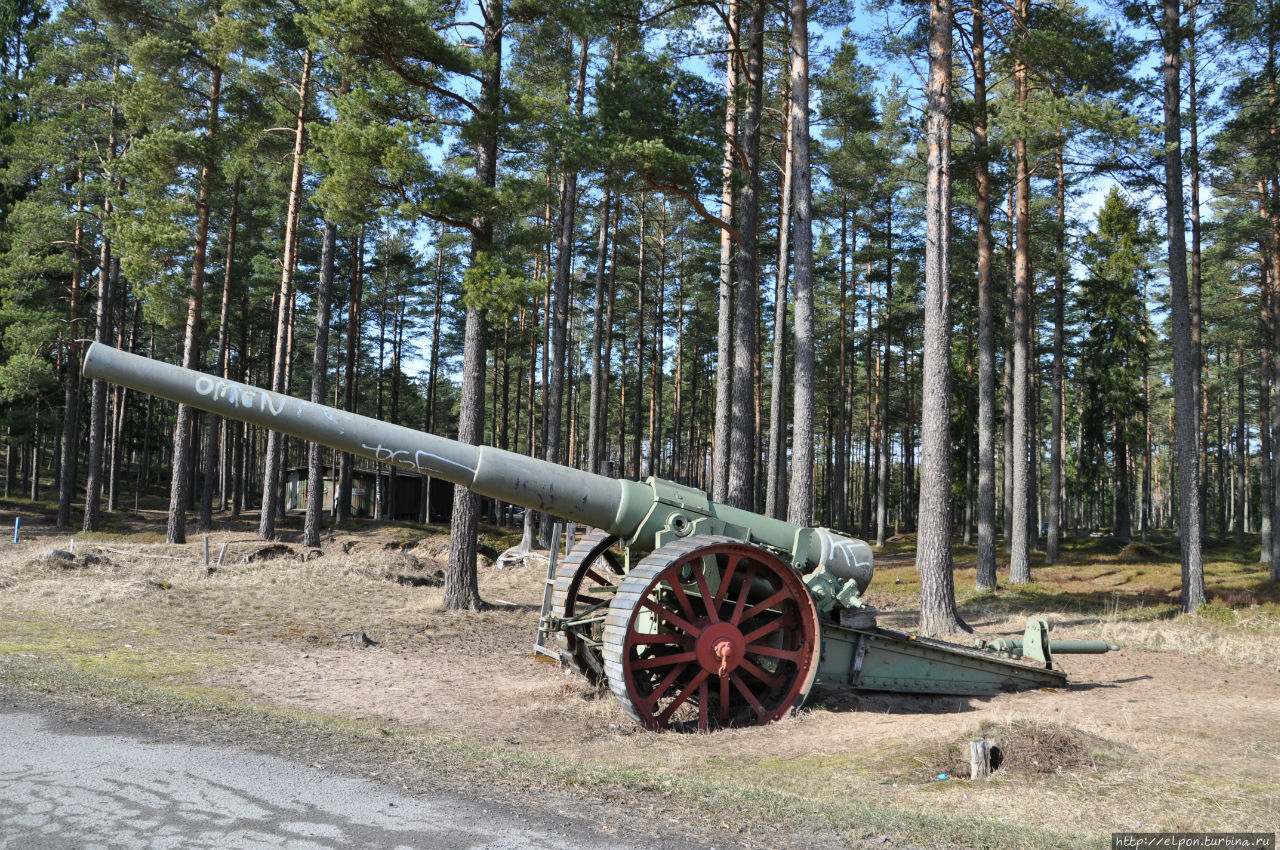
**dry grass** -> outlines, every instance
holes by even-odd
[[[1132,756],[1131,749],[1072,727],[1040,719],[1019,718],[1003,721],[988,719],[958,735],[927,744],[909,755],[910,769],[904,772],[902,778],[908,781],[927,782],[941,777],[967,779],[970,774],[970,740],[986,739],[992,746],[992,766],[995,776],[1004,781],[1019,781],[1055,775],[1087,776],[1095,780],[1105,775],[1114,775]]]
[[[1214,552],[1208,567],[1214,603],[1197,617],[1178,616],[1164,595],[1177,584],[1176,560],[1086,542],[1057,567],[1037,567],[1034,585],[982,595],[972,591],[972,550],[957,549],[964,617],[984,635],[1019,633],[1027,614],[1047,613],[1058,637],[1102,637],[1127,647],[1118,655],[1064,659],[1074,685],[1067,691],[1003,695],[989,700],[817,692],[801,715],[773,726],[703,735],[654,735],[635,728],[610,698],[530,654],[546,563],[501,571],[487,562],[481,569],[481,592],[494,607],[478,614],[440,612],[441,589],[400,579],[432,577],[443,564],[441,530],[364,526],[336,533],[315,557],[287,538],[291,556],[241,563],[262,545],[246,527],[228,527],[211,536],[212,557],[227,543],[225,563],[210,573],[199,540],[180,548],[130,537],[126,526],[105,537],[77,537],[75,564],[39,561],[37,554],[68,539],[46,535],[0,550],[0,682],[118,694],[115,686],[164,699],[316,724],[320,717],[370,725],[433,770],[458,770],[517,788],[560,788],[607,801],[615,788],[619,799],[733,825],[731,842],[788,844],[766,829],[776,823],[794,838],[816,823],[852,844],[882,833],[928,845],[1027,847],[1099,845],[1111,829],[1264,829],[1280,820],[1280,750],[1274,743],[1280,717],[1280,606],[1255,558]],[[888,625],[911,627],[918,584],[906,539],[879,557],[872,597]],[[979,733],[999,741],[1006,760],[990,782],[936,781],[937,773],[955,776],[960,743]],[[493,534],[494,555],[508,541]]]

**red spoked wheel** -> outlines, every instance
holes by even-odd
[[[625,571],[625,560],[617,545],[619,538],[599,530],[592,530],[581,538],[557,566],[552,595],[551,613],[565,623],[562,633],[565,645],[565,660],[590,680],[597,683],[604,679],[601,639],[608,607]]]
[[[817,612],[805,584],[791,566],[765,550],[732,538],[705,535],[666,544],[641,561],[626,576],[611,603],[604,630],[604,663],[610,688],[629,715],[651,729],[709,730],[722,727],[767,724],[788,715],[802,704],[816,676],[819,639]]]

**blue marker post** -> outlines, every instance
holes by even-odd
[[[20,517],[15,517],[14,534],[13,542],[16,544],[20,542],[20,537],[19,533],[20,527]]]

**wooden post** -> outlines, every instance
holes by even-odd
[[[970,755],[970,780],[989,778],[991,771],[991,763],[990,742],[984,739],[974,740],[969,741]]]
[[[546,646],[548,631],[546,627],[547,618],[551,610],[554,587],[558,561],[560,540],[564,527],[562,523],[554,523],[552,529],[552,540],[549,553],[547,577],[545,582],[540,621],[540,625],[533,649],[535,654],[541,654],[554,659],[560,659],[560,653]]]

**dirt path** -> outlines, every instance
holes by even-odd
[[[249,751],[230,744],[191,743],[173,739],[171,727],[160,741],[151,725],[141,721],[122,724],[107,716],[81,717],[0,691],[0,733],[7,754],[0,768],[0,845],[18,847],[85,846],[217,848],[242,847],[286,847],[310,850],[354,847],[503,850],[634,850],[697,846],[676,838],[624,839],[588,820],[558,816],[532,804],[519,808],[474,796],[468,788],[414,793],[376,779],[343,777],[318,764],[311,765]]]

